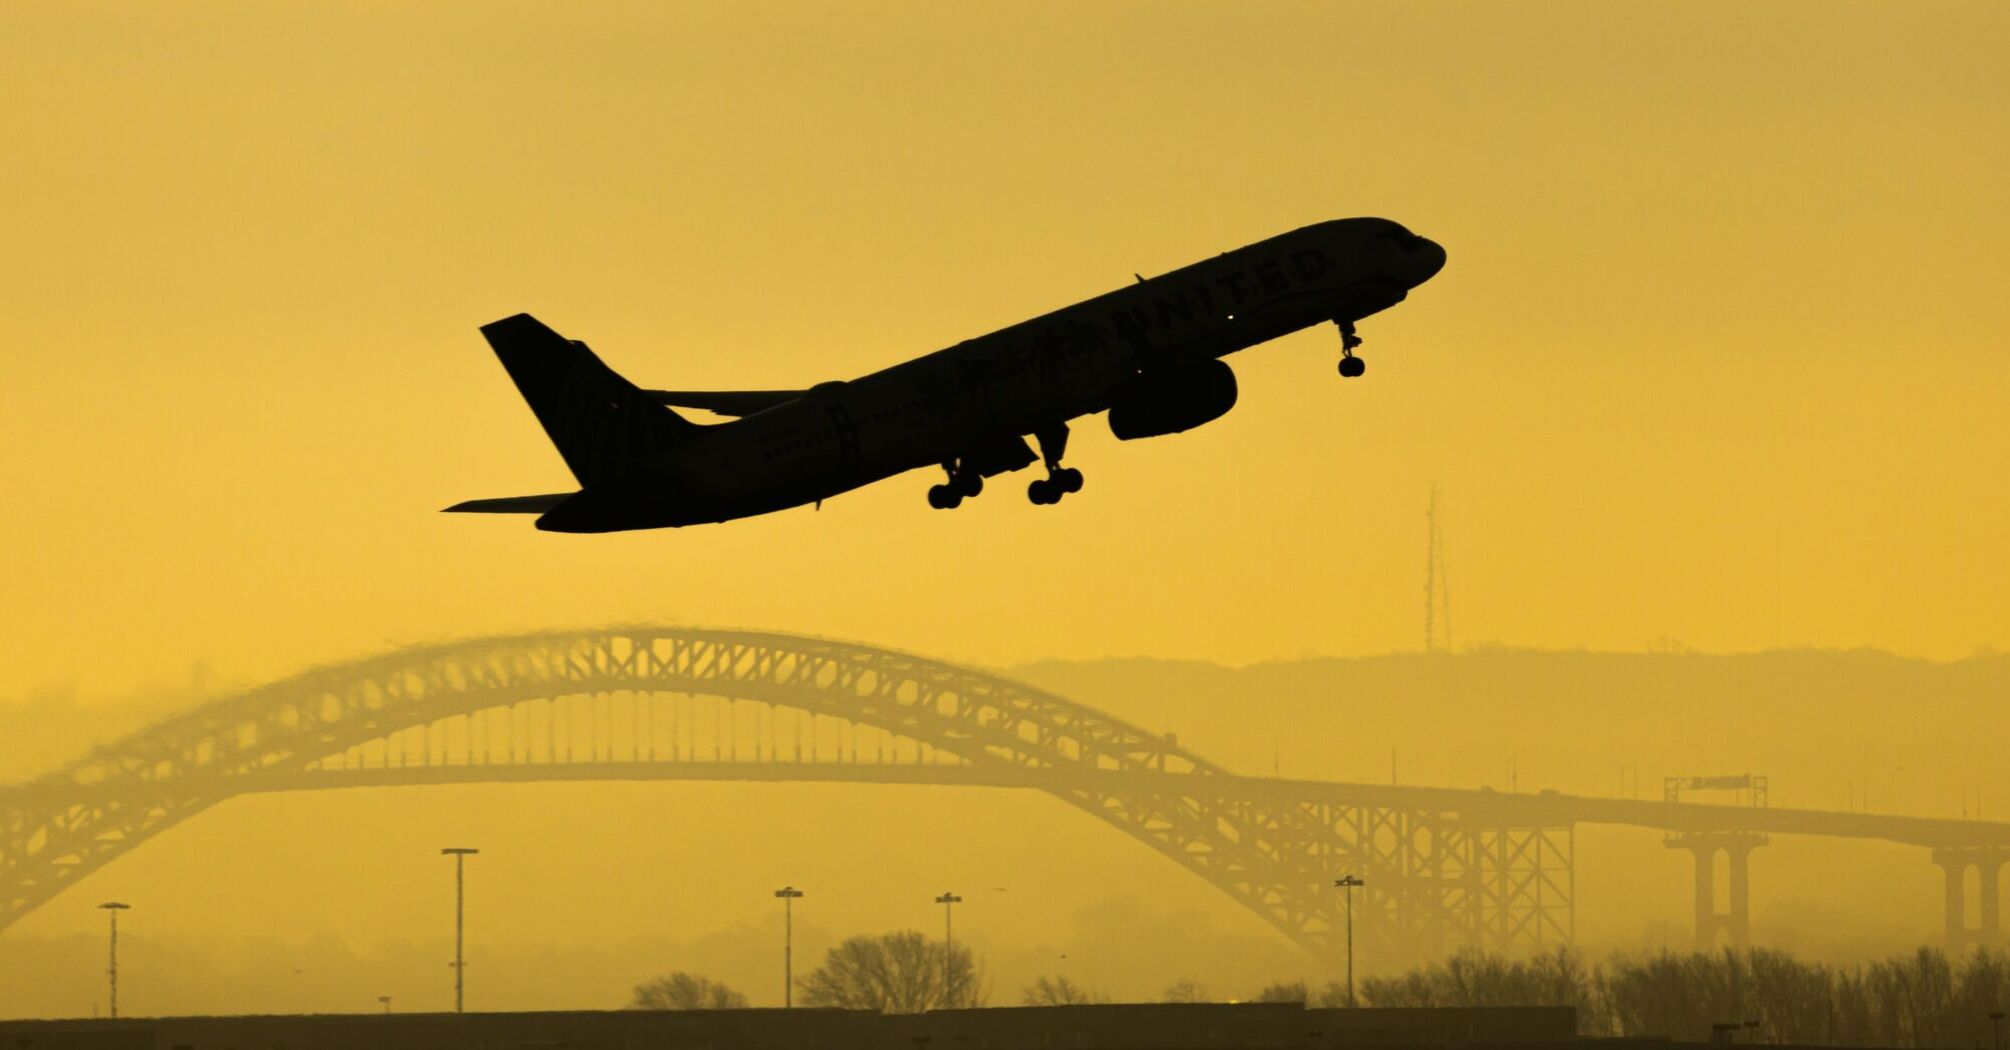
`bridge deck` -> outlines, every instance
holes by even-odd
[[[1676,832],[1786,834],[1875,840],[1935,848],[2010,848],[2010,823],[1866,813],[1603,798],[1546,792],[1530,793],[1238,776],[1231,774],[1124,772],[951,763],[865,763],[766,761],[601,761],[590,762],[502,763],[254,773],[259,791],[300,790],[470,782],[602,781],[796,781],[950,785],[1051,790],[1058,786],[1143,788],[1173,794],[1373,806],[1456,814],[1493,825],[1557,826],[1587,824],[1630,826]]]

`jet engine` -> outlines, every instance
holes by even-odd
[[[1110,405],[1108,420],[1112,433],[1122,441],[1182,432],[1220,417],[1236,403],[1238,392],[1235,377],[1229,366],[1217,359],[1177,368],[1144,378],[1119,392]]]

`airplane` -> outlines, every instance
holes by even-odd
[[[722,522],[808,505],[917,468],[941,468],[946,477],[927,491],[929,506],[948,510],[981,493],[987,479],[1041,462],[1046,474],[1027,485],[1031,502],[1048,506],[1083,487],[1082,472],[1062,464],[1072,419],[1102,412],[1117,439],[1131,440],[1183,432],[1224,415],[1237,402],[1237,381],[1224,356],[1314,325],[1334,322],[1341,336],[1340,376],[1353,378],[1365,372],[1356,322],[1396,304],[1444,267],[1445,249],[1388,219],[1348,218],[1310,225],[1126,287],[865,376],[796,390],[678,391],[642,390],[610,369],[583,342],[566,339],[526,312],[483,325],[480,329],[579,484],[578,491],[472,500],[445,508],[446,512],[536,514],[539,531],[598,533]],[[733,418],[703,425],[677,414],[677,407]]]

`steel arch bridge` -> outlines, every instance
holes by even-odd
[[[1381,950],[1415,958],[1457,945],[1508,948],[1570,939],[1572,920],[1569,820],[1532,824],[1473,805],[1474,792],[1433,793],[1239,777],[1162,737],[1088,707],[996,675],[879,648],[784,634],[642,626],[489,638],[409,649],[317,669],[202,706],[115,742],[44,778],[0,790],[0,930],[75,882],[188,817],[235,795],[311,788],[480,781],[655,779],[859,781],[1028,788],[1046,792],[1117,828],[1210,882],[1309,951],[1328,958],[1340,947],[1343,902],[1332,879],[1347,871],[1367,877],[1355,918],[1356,934]]]

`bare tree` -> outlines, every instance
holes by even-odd
[[[1311,998],[1308,1005],[1324,1008],[1345,1008],[1351,1005],[1345,985],[1338,981],[1329,980],[1323,986],[1317,995]]]
[[[1443,961],[1399,976],[1366,978],[1361,982],[1360,1001],[1375,1007],[1439,1007],[1569,1005],[1578,1007],[1582,1018],[1591,1017],[1597,1004],[1600,976],[1568,948],[1560,948],[1519,960],[1472,950],[1460,951]],[[1346,1005],[1345,988],[1331,983],[1321,1005]]]
[[[872,936],[855,936],[834,947],[815,971],[797,982],[806,1005],[876,1010],[889,1013],[912,1013],[935,1009],[981,1006],[984,998],[981,975],[967,946],[957,944],[952,951],[912,930]]]
[[[1205,986],[1191,978],[1183,977],[1170,984],[1162,995],[1163,1002],[1171,1003],[1202,1003],[1212,1001]]]
[[[1040,977],[1022,990],[1022,1004],[1032,1006],[1081,1005],[1106,1002],[1106,997],[1083,988],[1064,975]]]
[[[629,1009],[660,1010],[742,1009],[750,1006],[746,996],[720,983],[699,975],[681,971],[636,985]]]
[[[1303,981],[1274,983],[1267,986],[1252,1000],[1261,1003],[1291,1003],[1306,1004],[1310,998],[1307,986]]]

